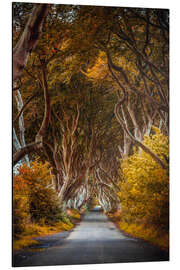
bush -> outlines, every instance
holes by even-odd
[[[47,224],[51,224],[58,221],[62,219],[61,207],[60,207],[57,194],[52,185],[52,178],[49,167],[48,163],[32,162],[31,166],[24,165],[19,168],[19,173],[14,176],[14,183],[13,192],[14,196],[13,203],[13,212],[14,220],[13,218],[14,228],[14,232],[19,233],[23,232],[24,228],[29,220],[31,219],[32,222],[37,222]]]
[[[18,235],[24,232],[26,224],[30,221],[29,206],[29,202],[28,189],[27,185],[24,180],[20,175],[14,177],[13,190],[13,232],[15,237],[18,237]]]
[[[143,151],[136,150],[133,155],[122,162],[122,171],[124,179],[120,185],[121,191],[118,195],[120,196],[122,211],[122,220],[128,224],[134,223],[138,224],[153,225],[162,230],[168,231],[169,223],[169,182],[168,171],[161,168],[148,154]],[[143,143],[162,159],[164,163],[168,166],[168,137],[164,136],[156,127],[153,131],[155,134],[150,137],[145,136]]]
[[[77,219],[77,220],[81,219],[81,216],[79,212],[77,211],[79,210],[73,209],[67,209],[66,211],[69,217],[73,219]]]
[[[52,182],[52,178],[49,167],[48,163],[33,162],[30,167],[24,165],[19,168],[18,173],[14,176],[13,191],[13,245],[14,251],[27,246],[34,243],[34,240],[31,239],[32,237],[50,234],[72,229],[74,225],[71,221],[71,217],[67,215],[67,213],[62,211],[57,194],[53,187]],[[78,212],[72,211],[74,217],[76,216],[78,219]]]

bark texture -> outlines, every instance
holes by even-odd
[[[13,80],[15,80],[21,75],[22,71],[25,66],[27,62],[28,57],[30,53],[36,45],[40,37],[44,21],[48,13],[49,7],[51,5],[43,4],[36,4],[32,12],[26,25],[23,33],[21,37],[15,47],[13,51]]]

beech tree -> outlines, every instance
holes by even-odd
[[[36,45],[40,36],[42,29],[43,24],[46,17],[49,9],[49,5],[41,4],[36,4],[30,16],[23,32],[21,36],[13,50],[13,80],[15,80],[20,76],[23,69],[27,62],[28,57],[31,52]]]
[[[158,164],[165,170],[168,166],[160,155],[147,145],[143,144],[144,136],[151,136],[153,126],[159,127],[163,135],[168,135],[169,94],[168,73],[168,12],[164,10],[99,7],[64,5],[37,5],[30,5],[26,15],[30,15],[28,21],[19,16],[20,25],[15,37],[14,62],[14,74],[16,81],[14,89],[14,109],[13,113],[15,153],[13,159],[15,164],[27,155],[30,160],[38,156],[44,161],[48,161],[51,166],[54,177],[54,183],[61,205],[72,207],[80,209],[89,203],[92,197],[96,198],[106,211],[118,208],[120,203],[117,193],[119,192],[118,173],[121,163],[133,153],[133,146],[147,153]],[[38,34],[28,30],[29,26],[37,26]],[[32,13],[36,14],[32,21]],[[22,49],[27,43],[26,50]],[[29,42],[33,37],[33,41]]]

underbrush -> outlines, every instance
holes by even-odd
[[[44,163],[36,161],[31,163],[31,166],[29,167],[25,164],[19,167],[18,173],[14,175],[13,182],[13,247],[15,251],[33,244],[38,243],[32,238],[40,236],[48,235],[65,231],[71,230],[77,222],[77,220],[79,221],[81,217],[78,211],[73,209],[70,209],[69,213],[65,212],[60,205],[58,195],[52,185],[52,177],[50,168],[48,162]]]
[[[156,226],[152,224],[152,225],[143,224],[129,223],[122,221],[121,222],[121,217],[117,211],[116,213],[112,213],[108,214],[108,216],[112,221],[116,223],[116,224],[119,229],[133,237],[136,237],[147,241],[155,245],[156,245],[165,250],[168,250],[169,248],[169,233],[166,231],[161,230]]]
[[[163,249],[168,250],[169,248],[169,234],[166,232],[161,231],[156,228],[155,226],[151,226],[147,227],[146,225],[142,224],[136,225],[138,224],[130,224],[123,222],[118,222],[119,228],[123,231],[133,236],[134,237],[140,238],[150,242],[162,248]]]
[[[108,217],[114,222],[116,222],[120,220],[120,217],[121,211],[119,210],[113,213],[111,212],[107,213]]]
[[[17,251],[21,249],[26,248],[28,246],[38,244],[38,241],[32,239],[32,236],[24,236],[24,237],[17,240],[17,239],[13,241],[13,251]]]
[[[52,225],[45,225],[47,224],[42,225],[34,223],[27,225],[26,226],[23,233],[19,235],[15,235],[13,243],[13,250],[16,251],[20,249],[24,248],[33,244],[37,244],[38,243],[37,241],[33,239],[35,237],[49,235],[56,233],[59,233],[63,231],[67,231],[73,229],[74,225],[74,224],[69,221],[67,223],[60,221]]]
[[[145,135],[144,137],[143,144],[147,146],[154,154],[160,158],[164,165],[164,169],[147,153],[136,147],[134,149],[132,155],[125,159],[121,160],[121,167],[119,171],[119,180],[120,178],[119,186],[120,190],[117,194],[119,198],[121,209],[115,213],[111,212],[109,216],[120,228],[120,229],[133,236],[149,241],[154,244],[159,245],[161,248],[168,249],[169,243],[169,186],[169,167],[168,163],[169,157],[169,147],[168,137],[162,134],[159,129],[153,127],[150,136]]]
[[[68,217],[69,215],[70,220],[75,220],[79,221],[81,218],[81,216],[79,212],[77,211],[79,210],[73,209],[68,209],[66,210]]]

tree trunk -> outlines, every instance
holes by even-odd
[[[45,66],[42,66],[42,70],[43,86],[44,95],[45,103],[45,108],[43,120],[39,131],[35,138],[35,142],[32,143],[24,147],[14,154],[13,159],[13,164],[17,163],[24,155],[28,154],[41,148],[42,150],[43,144],[43,137],[45,136],[50,120],[50,97],[48,91],[48,87],[46,77],[46,71]]]
[[[20,141],[21,147],[25,147],[26,145],[24,133],[25,133],[25,128],[24,123],[23,112],[19,118],[19,125],[20,137]],[[16,100],[17,104],[18,112],[20,112],[23,107],[23,101],[19,90],[18,89],[15,95]],[[29,165],[29,159],[28,155],[25,155],[25,160]]]
[[[40,143],[33,143],[29,144],[22,148],[13,155],[13,165],[14,165],[26,155],[28,155],[28,154],[37,150],[37,145]]]
[[[119,108],[118,108],[120,104],[118,102],[115,106],[114,111],[116,117],[119,123],[120,123],[124,130],[135,145],[139,147],[151,156],[155,162],[156,162],[164,169],[166,169],[166,167],[162,160],[147,147],[135,138],[130,132],[127,128],[124,122],[121,118],[118,112],[119,110]]]
[[[59,197],[59,201],[60,205],[62,204],[64,199],[64,195],[67,189],[69,183],[69,179],[70,180],[68,175],[67,174],[64,180],[64,182],[60,190],[58,197]]]
[[[13,80],[15,80],[21,75],[22,71],[26,64],[30,53],[33,50],[37,43],[40,37],[42,29],[43,24],[46,17],[47,16],[50,5],[44,4],[36,4],[30,16],[23,33],[20,38],[15,47],[13,51]]]
[[[21,145],[17,137],[16,132],[14,126],[13,129],[13,145],[17,152],[18,151],[21,149]]]
[[[45,105],[44,114],[43,120],[40,128],[35,140],[37,142],[41,141],[42,144],[38,146],[41,147],[42,147],[43,141],[43,137],[45,136],[50,120],[51,113],[50,98],[49,94],[47,81],[46,74],[46,66],[43,66],[42,64],[42,83],[44,94]]]

